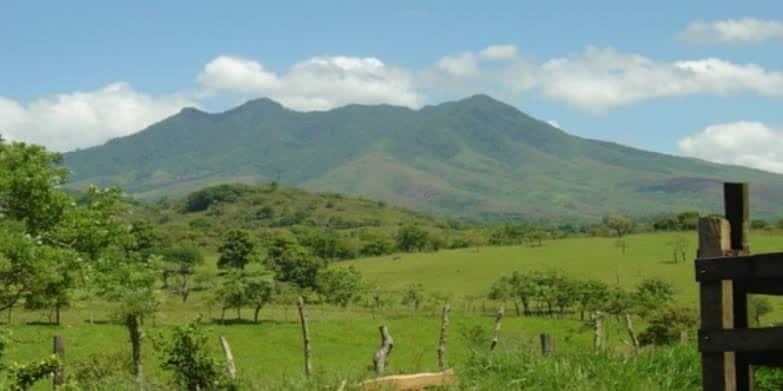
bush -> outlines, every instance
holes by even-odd
[[[639,340],[642,345],[664,345],[679,341],[682,332],[693,332],[697,325],[698,321],[696,311],[691,308],[679,306],[668,306],[654,312],[648,319],[648,326],[646,330],[639,335]]]
[[[226,376],[221,365],[211,356],[208,343],[207,336],[195,321],[189,325],[175,327],[172,332],[171,338],[163,347],[163,359],[162,368],[172,372],[174,383],[182,389],[191,391],[200,390],[236,390],[237,386],[232,380]]]
[[[186,212],[197,212],[206,210],[212,205],[221,202],[228,202],[236,200],[242,195],[254,191],[251,186],[240,184],[225,184],[206,188],[190,194],[186,199],[184,210]]]

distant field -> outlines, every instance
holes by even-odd
[[[499,277],[513,271],[538,270],[555,270],[562,271],[576,278],[595,278],[611,284],[619,282],[621,286],[630,288],[647,277],[659,277],[671,282],[675,286],[677,299],[680,303],[695,305],[697,301],[697,285],[694,279],[693,262],[696,252],[697,236],[695,232],[657,233],[631,235],[627,237],[628,247],[625,255],[615,244],[616,238],[575,238],[544,242],[542,247],[517,246],[509,247],[491,247],[441,251],[433,253],[401,254],[398,260],[391,256],[354,260],[345,264],[355,266],[370,281],[388,289],[400,289],[413,282],[421,283],[426,291],[450,294],[456,299],[462,299],[466,295],[485,295],[494,281]],[[750,234],[751,249],[755,253],[777,251],[783,251],[783,232],[760,232]],[[689,243],[686,253],[690,258],[683,262],[673,263],[672,249],[669,243],[677,236],[686,238]]]

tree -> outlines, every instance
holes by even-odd
[[[765,315],[771,313],[774,309],[771,303],[768,299],[763,297],[753,296],[750,301],[749,311],[750,315],[755,321],[757,327],[760,327],[761,323],[761,318]]]
[[[583,280],[574,282],[574,291],[575,301],[579,306],[580,316],[580,320],[585,320],[585,312],[599,309],[607,301],[609,294],[609,287],[604,283],[597,280]]]
[[[247,274],[243,275],[243,282],[245,286],[245,295],[248,304],[254,306],[254,323],[258,323],[259,319],[259,314],[262,308],[272,300],[272,296],[275,290],[275,285],[273,277],[270,273],[263,271],[252,274]]]
[[[681,236],[677,236],[669,243],[672,249],[673,260],[676,264],[680,261],[686,261],[686,254],[688,245],[688,241],[685,237]]]
[[[224,274],[218,287],[213,291],[213,300],[221,306],[221,322],[225,321],[225,313],[227,309],[236,309],[237,319],[241,321],[241,308],[247,304],[248,300],[247,296],[246,285],[242,277],[242,271],[238,270],[232,270]]]
[[[195,272],[195,268],[203,263],[204,259],[198,249],[190,247],[174,247],[151,251],[160,255],[163,261],[162,269],[163,285],[164,289],[169,286],[169,278],[173,276],[176,280],[173,288],[173,292],[180,296],[183,303],[187,301],[190,293],[190,279]]]
[[[426,249],[429,243],[429,233],[418,226],[412,225],[407,225],[400,228],[397,233],[395,238],[396,240],[397,246],[400,250],[405,252],[422,251]]]
[[[614,231],[617,237],[621,238],[630,232],[633,226],[632,220],[628,217],[621,215],[617,214],[608,215],[604,220],[605,225],[611,230]]]
[[[287,248],[270,261],[274,268],[276,278],[278,281],[291,283],[303,289],[317,289],[316,278],[319,270],[325,265],[323,260],[311,254],[308,250],[301,246],[295,245]]]
[[[522,303],[525,316],[526,315],[530,315],[530,306],[531,302],[539,291],[538,280],[539,273],[536,272],[526,273],[513,272],[508,280],[511,288],[512,295],[516,298],[515,302],[515,306],[519,305],[516,303]],[[519,310],[517,307],[517,314],[519,315]]]
[[[646,314],[664,306],[672,302],[674,297],[674,290],[672,284],[666,281],[658,278],[648,278],[640,283],[636,288],[633,294],[634,299],[641,309],[642,314]]]
[[[347,268],[325,268],[320,270],[317,277],[317,291],[324,297],[326,302],[344,307],[358,294],[363,285],[362,276],[352,265]]]
[[[217,264],[219,268],[234,268],[242,270],[249,263],[256,259],[256,246],[248,233],[243,230],[230,230],[226,236],[223,243],[218,249],[220,254]]]

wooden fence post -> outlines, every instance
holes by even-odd
[[[437,351],[438,357],[438,364],[440,369],[443,370],[447,367],[446,354],[447,333],[448,325],[448,313],[450,308],[448,303],[443,306],[442,313],[440,334]]]
[[[722,281],[702,281],[700,285],[700,300],[701,326],[702,330],[717,330],[733,328],[733,287],[731,281],[726,280]],[[704,390],[711,391],[736,390],[735,361],[735,356],[733,352],[702,352],[702,372]],[[731,246],[730,226],[729,221],[723,218],[709,217],[699,219],[699,243],[698,258],[724,257],[730,254]]]
[[[59,369],[54,373],[53,380],[53,386],[55,389],[59,386],[64,385],[64,358],[65,356],[64,339],[62,336],[58,335],[53,337],[53,352],[57,358],[60,363]]]
[[[747,183],[724,183],[724,202],[725,214],[730,226],[731,255],[750,255],[750,248],[748,235],[750,227],[749,204],[749,187]],[[749,300],[747,283],[739,281],[732,281],[732,300],[733,328],[742,329],[749,327],[748,305]],[[745,355],[741,353],[735,353],[736,386],[738,391],[749,391],[753,389],[753,371]]]
[[[227,340],[224,336],[220,336],[219,339],[222,350],[223,351],[226,363],[226,369],[228,374],[231,379],[236,379],[236,372],[237,372],[233,356],[229,345]]]
[[[311,344],[307,313],[305,312],[304,303],[304,299],[300,296],[297,302],[299,315],[303,334],[304,350],[304,359],[305,373],[308,377],[312,374],[311,353]]]
[[[603,327],[602,322],[603,318],[603,314],[600,310],[593,313],[594,329],[594,340],[593,338],[594,345],[594,349],[598,350],[602,349],[603,345]]]
[[[381,376],[383,375],[387,359],[392,350],[394,343],[392,338],[388,331],[387,327],[385,325],[381,325],[379,328],[381,339],[381,345],[379,350],[374,354],[373,359],[374,368],[377,376]]]
[[[629,334],[630,341],[634,350],[634,354],[638,354],[640,350],[640,344],[638,339],[633,328],[632,320],[631,315],[626,313],[625,315],[626,327]]]
[[[553,352],[554,348],[551,336],[550,335],[546,333],[542,333],[541,335],[540,333],[540,339],[541,349],[542,355],[547,355]]]
[[[496,315],[495,324],[495,333],[493,338],[491,342],[490,351],[494,351],[498,343],[499,338],[499,334],[501,327],[501,321],[504,315],[504,306],[505,305],[501,304],[497,311]]]

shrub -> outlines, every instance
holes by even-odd
[[[196,322],[187,325],[175,327],[172,332],[171,338],[163,347],[163,359],[162,368],[172,372],[174,383],[182,389],[191,391],[200,390],[237,390],[237,385],[225,375],[222,366],[211,356],[206,335]]]
[[[679,306],[668,306],[654,312],[648,319],[648,326],[646,330],[639,335],[639,340],[642,345],[661,345],[670,344],[679,340],[682,332],[691,332],[696,328],[697,322],[697,316],[695,311],[691,308]]]
[[[190,194],[186,199],[184,210],[186,212],[195,212],[204,211],[212,205],[221,202],[229,202],[237,199],[244,194],[251,192],[254,189],[250,186],[241,184],[225,184],[206,188]]]

